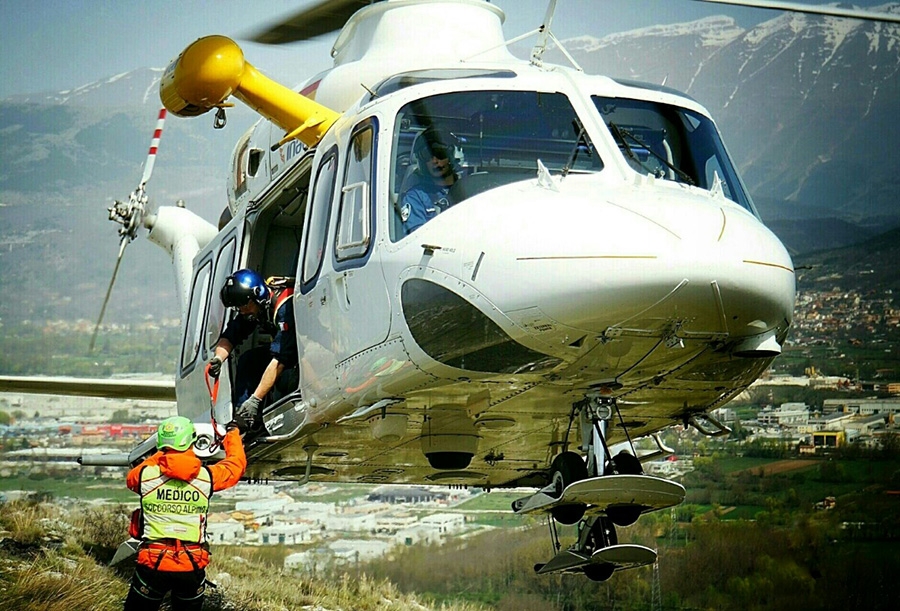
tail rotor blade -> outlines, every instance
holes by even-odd
[[[137,238],[137,233],[147,215],[150,213],[150,204],[145,188],[153,173],[157,152],[167,113],[166,109],[162,108],[159,112],[155,129],[151,141],[141,180],[136,190],[131,193],[127,202],[116,201],[114,205],[108,209],[109,213],[109,219],[122,226],[119,230],[120,242],[118,255],[113,272],[102,306],[101,310],[90,341],[89,352],[93,352],[98,332],[106,311],[127,243]]]
[[[110,282],[108,286],[98,319],[91,337],[89,348],[89,353],[93,352],[98,332],[106,311],[114,284],[118,273],[125,249],[130,240],[124,235],[120,241],[120,245],[118,255]]]
[[[161,108],[159,112],[156,127],[153,135],[148,153],[148,157],[146,162],[140,184],[141,190],[148,183],[154,168],[157,152],[167,112],[165,108]]]

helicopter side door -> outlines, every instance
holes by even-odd
[[[222,286],[226,277],[233,272],[241,225],[235,222],[235,226],[219,233],[195,260],[189,305],[183,328],[182,348],[179,360],[176,387],[179,414],[196,420],[205,412],[210,410],[213,381],[206,378],[205,364],[212,355],[225,321],[226,312],[218,295],[218,287]],[[231,419],[230,403],[231,383],[228,367],[222,367],[214,413],[216,421],[227,422]]]
[[[295,299],[295,315],[300,365],[300,376],[302,392],[307,399],[322,399],[333,395],[336,391],[335,358],[331,314],[328,304],[331,299],[331,287],[328,281],[328,271],[325,267],[328,231],[338,174],[338,147],[334,146],[318,154],[305,225],[301,259],[298,266]]]
[[[351,133],[344,157],[341,186],[337,194],[335,227],[331,260],[333,271],[331,278],[333,297],[329,303],[334,331],[336,359],[340,363],[386,339],[390,324],[390,301],[378,252],[375,247],[376,223],[376,165],[378,134],[378,121],[373,117],[358,123]]]
[[[301,349],[301,376],[305,397],[334,402],[341,393],[341,382],[337,376],[341,363],[386,339],[390,323],[390,300],[375,245],[376,230],[374,192],[378,129],[377,120],[371,118],[360,122],[351,132],[346,147],[333,147],[322,153],[317,167],[298,278],[300,297],[296,302],[295,313]]]

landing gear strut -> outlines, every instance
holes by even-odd
[[[542,574],[555,572],[580,573],[595,581],[605,581],[616,571],[648,565],[656,561],[656,552],[644,546],[618,543],[616,526],[624,527],[635,523],[642,513],[674,506],[684,499],[684,488],[675,482],[645,475],[614,399],[590,395],[585,402],[575,406],[579,420],[582,440],[581,449],[586,454],[586,462],[578,453],[567,451],[556,456],[551,465],[551,482],[533,495],[515,500],[511,506],[516,513],[544,512],[549,514],[550,533],[555,555],[548,563],[535,565],[535,571]],[[632,451],[624,450],[613,456],[606,441],[608,425],[614,414],[618,415]],[[555,522],[568,525],[578,524],[578,537],[575,545],[562,550]]]

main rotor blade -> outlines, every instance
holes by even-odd
[[[349,18],[359,9],[373,3],[372,0],[325,0],[292,16],[250,37],[250,41],[273,45],[308,40],[341,29]]]
[[[99,328],[104,316],[117,275],[123,256],[125,248],[130,241],[127,236],[122,236],[120,242],[120,246],[115,266],[113,272],[102,306],[101,310],[90,341],[89,349],[89,353],[93,352],[94,347]]]
[[[176,401],[175,380],[111,379],[56,377],[11,376],[0,375],[0,392],[8,392],[52,395],[109,398],[140,399],[162,401]]]
[[[810,5],[805,3],[774,1],[776,0],[694,0],[702,2],[723,4],[748,7],[825,15],[856,19],[887,22],[900,23],[900,14],[895,14],[864,10],[853,8],[843,8],[832,5]]]

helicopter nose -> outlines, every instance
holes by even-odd
[[[686,336],[733,339],[759,336],[788,326],[792,317],[795,283],[792,261],[780,241],[752,214],[729,201],[692,189],[658,189],[647,196],[647,189],[621,192],[614,197],[598,198],[596,188],[587,184],[568,192],[550,193],[521,186],[517,197],[498,198],[489,205],[473,205],[467,213],[467,226],[485,234],[475,238],[475,243],[493,243],[494,252],[477,253],[477,274],[472,274],[473,286],[518,326],[539,335],[552,327],[565,336],[618,333],[659,334],[667,326]]]
[[[608,334],[617,332],[658,333],[664,326],[677,326],[679,333],[701,337],[739,337],[760,335],[790,320],[793,306],[795,283],[792,262],[778,239],[751,214],[727,202],[690,194],[641,200],[636,192],[633,199],[603,202],[569,201],[575,218],[590,218],[592,222],[545,223],[529,237],[520,234],[518,254],[498,270],[507,278],[506,287],[517,294],[513,299],[496,296],[514,312],[534,301],[547,318],[588,333]]]

